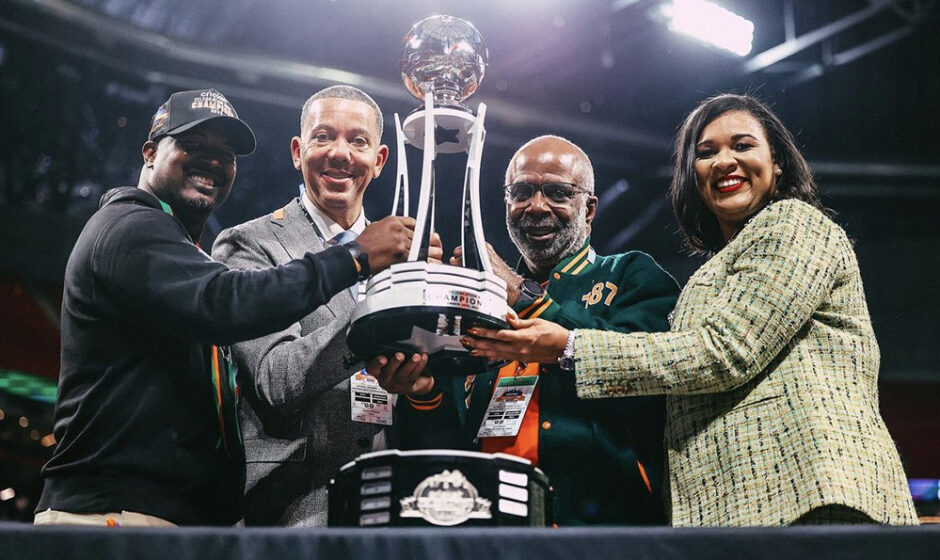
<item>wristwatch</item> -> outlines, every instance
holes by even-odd
[[[566,371],[573,371],[575,368],[574,345],[574,330],[569,330],[565,348],[562,354],[558,359],[558,365],[561,370]]]
[[[526,307],[530,305],[544,295],[544,290],[539,282],[530,278],[524,278],[519,287],[519,295],[516,302],[519,305]]]
[[[370,270],[368,253],[362,250],[360,244],[356,241],[350,241],[342,245],[348,251],[355,261],[358,275],[357,280],[360,281],[367,279],[370,275]]]

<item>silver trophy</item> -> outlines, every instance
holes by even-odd
[[[423,150],[423,162],[415,234],[407,262],[396,264],[370,278],[351,319],[346,342],[355,355],[366,359],[393,351],[422,352],[429,354],[429,369],[432,373],[462,375],[483,371],[488,366],[485,359],[471,357],[458,340],[469,327],[508,328],[506,283],[493,272],[483,237],[479,192],[479,172],[485,133],[485,104],[480,103],[476,117],[462,102],[476,91],[484,75],[488,55],[481,34],[469,22],[450,16],[432,16],[414,25],[406,36],[401,58],[402,78],[409,92],[424,103],[402,122],[395,113],[398,156],[398,170],[392,215],[409,215],[409,185],[405,143]],[[427,262],[428,247],[434,227],[435,184],[434,165],[436,153],[462,153],[468,153],[462,200],[463,210],[462,225],[463,267]]]

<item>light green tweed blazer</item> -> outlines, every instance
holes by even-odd
[[[576,382],[580,398],[668,394],[665,444],[668,456],[671,522],[673,526],[787,525],[815,507],[838,503],[863,511],[880,523],[916,524],[916,516],[899,456],[879,412],[877,380],[880,356],[867,308],[856,258],[844,231],[812,206],[793,199],[772,204],[753,218],[729,244],[692,275],[677,301],[671,333],[623,334],[591,330],[575,330]]]

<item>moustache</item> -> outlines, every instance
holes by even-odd
[[[544,216],[540,217],[523,217],[516,222],[516,227],[523,229],[548,228],[559,228],[564,225],[556,218],[549,216]]]

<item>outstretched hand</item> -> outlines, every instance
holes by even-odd
[[[407,259],[411,243],[414,236],[415,220],[409,217],[390,216],[369,224],[357,238],[362,250],[368,254],[369,267],[372,274],[376,274],[394,263],[403,262]]]
[[[376,274],[393,264],[403,262],[407,260],[411,246],[414,241],[414,231],[416,224],[415,219],[410,217],[390,216],[369,224],[357,239],[364,252],[368,254],[370,269],[371,274]],[[429,243],[427,258],[429,262],[442,263],[443,249],[440,235],[436,232],[432,232]]]
[[[380,356],[370,361],[366,368],[366,372],[377,379],[381,387],[390,393],[409,395],[426,395],[434,388],[434,378],[421,376],[427,364],[428,358],[427,354],[413,354],[409,359],[401,352],[397,352],[390,357]]]
[[[565,350],[569,330],[555,323],[541,319],[521,319],[511,315],[508,320],[512,329],[499,330],[475,327],[468,330],[468,334],[473,335],[463,337],[460,342],[469,349],[472,356],[486,357],[491,360],[517,360],[523,362],[555,363]]]

